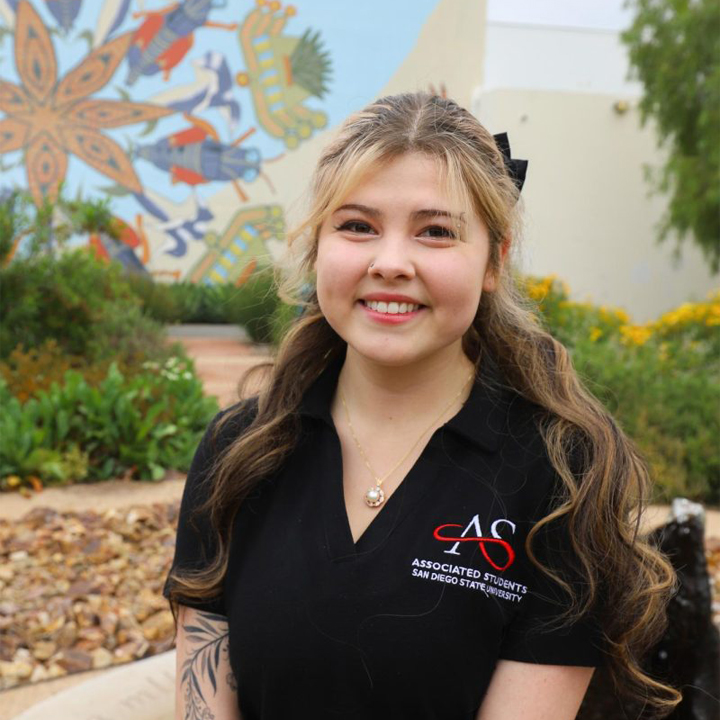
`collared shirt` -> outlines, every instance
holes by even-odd
[[[298,444],[280,470],[261,482],[240,508],[233,530],[229,563],[221,597],[207,603],[188,601],[186,605],[228,617],[230,660],[237,681],[239,704],[244,720],[277,720],[294,717],[358,719],[474,720],[498,659],[535,663],[594,666],[603,664],[601,634],[590,618],[560,630],[551,623],[566,606],[566,597],[526,556],[525,539],[530,528],[548,512],[559,485],[537,426],[540,410],[504,385],[498,367],[487,358],[462,410],[434,432],[417,461],[354,543],[344,501],[341,444],[329,411],[343,358],[331,363],[305,394],[298,412],[302,431]],[[209,525],[201,517],[195,529],[189,522],[190,512],[206,491],[213,454],[207,433],[196,453],[181,506],[174,567],[199,567],[211,552]],[[561,530],[539,535],[536,557],[570,580],[574,568]],[[239,425],[227,426],[215,453],[234,439],[252,419],[255,403],[246,401]]]

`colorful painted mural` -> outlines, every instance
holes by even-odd
[[[110,195],[121,233],[119,241],[95,236],[76,240],[93,246],[100,256],[119,260],[129,269],[167,279],[185,279],[206,283],[242,283],[257,266],[277,257],[282,250],[287,206],[301,190],[325,134],[347,115],[380,94],[415,46],[439,0],[366,0],[361,7],[318,0],[300,0],[296,6],[261,0],[184,0],[170,4],[148,0],[0,0],[0,194],[18,186],[28,190],[37,203],[62,191],[79,197],[98,198]]]

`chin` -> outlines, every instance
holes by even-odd
[[[371,348],[354,346],[350,343],[348,346],[355,354],[364,360],[387,368],[410,366],[423,361],[425,356],[418,355],[416,351],[386,348]]]

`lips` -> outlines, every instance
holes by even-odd
[[[370,320],[385,325],[397,325],[411,322],[419,315],[425,311],[425,306],[412,305],[410,306],[406,303],[400,303],[392,302],[388,304],[381,301],[370,301],[375,308],[361,299],[357,304]],[[405,312],[399,311],[404,304]],[[381,309],[377,309],[378,304]]]
[[[379,292],[375,293],[369,293],[360,299],[366,303],[370,301],[379,301],[387,303],[393,302],[411,304],[425,306],[420,301],[412,297],[401,294],[391,293],[384,293]]]
[[[360,300],[361,304],[370,309],[377,312],[391,314],[405,314],[415,312],[421,308],[421,304],[403,302],[391,301],[389,302],[373,300],[365,301]]]

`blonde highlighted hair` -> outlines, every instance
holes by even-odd
[[[549,458],[562,482],[563,491],[548,515],[537,523],[527,538],[527,552],[538,567],[553,578],[569,597],[569,608],[561,619],[568,625],[599,606],[611,674],[619,692],[642,700],[660,715],[669,712],[682,698],[675,689],[647,675],[640,666],[644,654],[660,637],[666,625],[666,606],[677,582],[668,561],[639,534],[639,518],[650,488],[649,469],[635,446],[577,376],[566,348],[540,327],[509,262],[501,262],[503,243],[517,244],[521,227],[519,194],[492,135],[471,114],[451,100],[419,92],[382,98],[349,117],[320,157],[311,185],[311,206],[305,219],[288,237],[295,270],[281,281],[280,295],[304,309],[283,338],[258,398],[257,413],[247,430],[216,459],[210,496],[199,510],[211,518],[218,553],[206,570],[173,574],[170,598],[175,613],[179,597],[205,600],[219,594],[227,567],[233,520],[243,500],[260,480],[279,468],[293,450],[300,431],[297,410],[303,394],[323,370],[344,350],[344,341],[330,328],[319,307],[312,277],[320,226],[356,184],[379,166],[406,153],[421,153],[437,161],[446,191],[465,212],[473,212],[486,224],[490,241],[489,267],[497,274],[496,290],[483,292],[477,313],[462,342],[466,354],[478,367],[483,353],[489,353],[501,368],[508,384],[518,393],[544,410],[540,428]],[[581,581],[570,583],[538,562],[532,547],[537,533],[560,519],[567,526]],[[232,412],[222,418],[215,431],[234,419]]]

